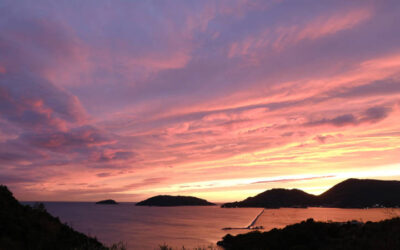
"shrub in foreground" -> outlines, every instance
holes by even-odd
[[[387,250],[400,249],[400,217],[378,222],[372,222],[362,223],[358,222],[336,223],[316,222],[312,219],[280,229],[276,229],[266,232],[255,231],[245,234],[240,234],[236,236],[228,235],[224,236],[223,240],[218,242],[217,244],[227,250],[249,250],[262,249],[267,250],[294,249],[298,250],[303,249],[322,249],[337,250],[341,249],[364,250],[369,249],[374,250],[378,249],[383,250]]]

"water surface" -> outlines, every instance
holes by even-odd
[[[92,203],[76,202],[45,202],[45,206],[51,214],[60,218],[62,222],[66,222],[75,229],[88,235],[95,236],[102,242],[108,245],[120,241],[126,242],[129,250],[136,249],[157,249],[158,245],[164,243],[176,247],[192,247],[205,246],[215,243],[228,233],[235,234],[248,232],[248,230],[221,230],[225,227],[247,227],[260,212],[261,208],[222,208],[218,206],[174,207],[149,207],[137,206],[133,203],[122,203],[118,205],[97,205]],[[325,208],[315,208],[299,209],[284,208],[280,209],[266,209],[260,218],[256,221],[255,226],[263,226],[265,230],[283,227],[310,218],[321,221],[346,221],[350,220],[377,221],[388,218],[396,214],[400,215],[400,210],[384,209],[347,209]]]
[[[275,228],[281,228],[291,224],[303,221],[309,218],[312,218],[317,221],[323,221],[344,222],[354,220],[363,222],[372,221],[378,221],[391,218],[395,216],[400,216],[400,209],[381,208],[359,209],[351,209],[329,208],[312,207],[310,208],[290,208],[270,209],[266,209],[262,215],[255,224],[255,226],[263,226],[265,231]]]

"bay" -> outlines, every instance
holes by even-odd
[[[213,245],[227,233],[234,234],[250,232],[246,229],[221,230],[226,227],[237,228],[243,228],[249,225],[263,209],[257,208],[221,208],[217,206],[154,207],[135,206],[135,203],[121,203],[117,205],[99,205],[88,202],[44,202],[46,209],[54,216],[59,217],[61,221],[71,226],[75,229],[90,236],[94,236],[102,242],[108,245],[121,241],[125,242],[129,250],[137,249],[141,250],[154,249],[159,249],[159,245],[164,243],[181,250],[182,246],[190,248]],[[279,209],[266,209],[256,222],[254,226],[263,226],[265,231],[274,228],[279,228],[311,218],[318,221],[347,221],[352,220],[365,221],[378,221],[400,215],[400,209],[375,208],[369,209],[308,208],[283,208]]]

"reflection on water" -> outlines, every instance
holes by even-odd
[[[235,209],[223,209],[218,206],[196,207],[152,207],[136,206],[132,203],[121,203],[118,205],[97,205],[90,203],[67,203],[49,202],[44,204],[47,209],[52,215],[60,217],[61,221],[66,222],[78,231],[97,237],[103,243],[109,244],[121,241],[127,242],[128,249],[155,249],[161,244],[166,243],[173,246],[180,246],[191,247],[206,246],[219,240],[227,233],[220,229],[228,225],[238,227],[242,227],[249,224],[254,217],[259,213],[259,209],[255,208]],[[248,231],[240,230],[241,234]]]
[[[183,244],[187,247],[205,246],[220,240],[226,233],[235,234],[248,232],[248,230],[233,230],[225,231],[220,229],[227,227],[246,227],[260,212],[261,208],[221,208],[217,206],[203,207],[137,207],[132,203],[122,203],[118,205],[97,205],[90,203],[79,203],[49,202],[45,204],[48,211],[70,225],[77,230],[96,237],[104,243],[109,244],[121,241],[127,242],[129,249],[157,249],[158,245],[163,243],[180,248]],[[267,230],[277,227],[283,227],[310,218],[322,221],[345,221],[349,220],[378,221],[396,214],[400,215],[400,210],[378,209],[350,209],[318,208],[298,209],[284,208],[280,209],[266,209],[256,222],[254,226],[263,226]]]

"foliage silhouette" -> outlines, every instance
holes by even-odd
[[[218,242],[217,244],[227,250],[250,250],[263,249],[267,250],[294,249],[298,250],[303,249],[315,250],[319,249],[334,250],[351,250],[387,250],[400,249],[400,219],[399,217],[379,222],[374,222],[360,223],[355,221],[344,223],[334,223],[316,222],[312,219],[280,229],[273,229],[267,232],[254,231],[246,234],[242,234],[235,236],[229,234],[223,237],[223,240]]]
[[[6,186],[0,185],[0,250],[23,250],[27,249],[34,250],[51,250],[55,249],[60,250],[68,250],[72,249],[77,250],[83,249],[88,250],[105,250],[109,249],[116,250],[123,250],[127,247],[122,243],[118,243],[108,248],[101,243],[95,238],[87,236],[81,233],[76,231],[69,226],[60,222],[59,218],[55,218],[46,211],[45,206],[41,203],[36,203],[33,207],[26,205],[21,205],[13,196]]]

